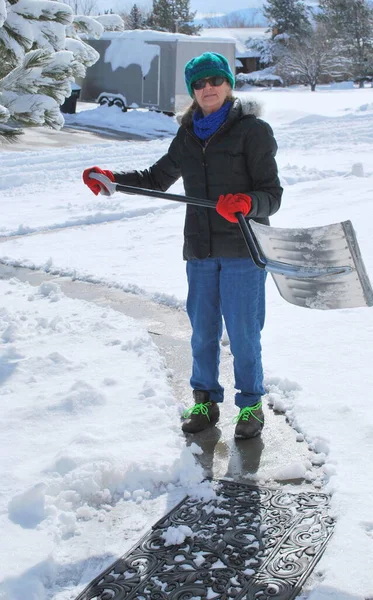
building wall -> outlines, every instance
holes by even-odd
[[[259,59],[256,57],[239,57],[239,59],[243,65],[241,69],[239,66],[236,70],[236,73],[249,73],[257,71],[260,68],[259,63]]]

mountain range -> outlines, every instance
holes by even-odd
[[[196,24],[200,24],[207,27],[226,27],[230,28],[239,27],[267,27],[268,22],[263,13],[262,7],[246,8],[232,11],[225,14],[220,14],[217,16],[210,15],[197,17],[202,14],[198,12],[194,21]]]
[[[262,10],[266,0],[230,0],[228,3],[227,0],[190,0],[190,7],[192,11],[197,11],[196,20],[201,21],[206,17],[213,18],[223,15],[233,15],[232,19],[239,18],[241,14],[247,20],[248,24],[263,26],[267,24],[263,16]],[[152,0],[113,0],[97,0],[97,5],[101,11],[112,8],[114,12],[119,12],[122,10],[129,11],[135,2],[139,7],[150,9],[152,5]],[[316,6],[319,0],[307,0],[306,3],[311,6]]]

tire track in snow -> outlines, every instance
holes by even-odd
[[[161,207],[142,207],[132,210],[116,213],[108,214],[98,213],[66,222],[54,224],[48,226],[30,227],[20,226],[17,231],[11,232],[4,234],[0,233],[0,243],[4,243],[7,241],[35,235],[53,233],[61,230],[70,229],[78,229],[82,227],[98,226],[107,223],[144,217],[151,214],[160,216],[168,211],[180,208],[177,203]]]
[[[36,151],[3,152],[1,156],[0,175],[0,189],[5,191],[9,188],[31,185],[45,187],[45,182],[53,178],[53,182],[59,181],[80,180],[82,171],[88,166],[96,164],[104,165],[114,170],[121,170],[137,168],[145,168],[160,158],[167,150],[170,139],[145,142],[135,142],[131,141],[75,147],[73,151],[69,148],[40,150]],[[30,182],[30,175],[34,178]]]

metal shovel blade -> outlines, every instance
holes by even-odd
[[[315,228],[280,229],[259,224],[252,220],[247,221],[241,213],[236,213],[241,231],[247,245],[249,254],[258,268],[264,269],[272,275],[281,296],[290,303],[303,307],[317,309],[334,309],[373,306],[373,291],[365,269],[352,223],[348,221]],[[213,200],[203,199],[112,183],[105,175],[92,172],[89,177],[99,180],[105,186],[100,192],[106,195],[111,195],[117,191],[166,199],[215,209],[217,204]]]
[[[330,267],[350,267],[347,272],[339,273],[332,273],[311,278],[271,273],[280,294],[284,299],[293,304],[303,307],[317,309],[335,309],[373,306],[373,292],[362,258],[354,230],[351,221],[346,221],[321,227],[309,228],[285,229],[266,226],[251,221],[251,226],[261,250],[268,261],[275,261],[295,265],[305,265],[312,267],[324,269]]]

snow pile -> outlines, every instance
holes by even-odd
[[[106,129],[134,134],[147,138],[163,136],[170,136],[175,134],[178,128],[175,118],[147,110],[133,109],[124,113],[120,107],[113,105],[112,106],[104,105],[99,106],[95,109],[81,111],[75,114],[66,114],[64,118],[67,126],[72,126],[83,127],[88,130],[91,128],[100,129]]]
[[[105,31],[124,31],[124,23],[121,17],[117,14],[111,14],[107,14],[95,15],[94,18],[97,21],[104,27]]]
[[[176,545],[180,545],[184,542],[186,538],[192,538],[194,535],[192,531],[188,526],[181,525],[173,528],[173,526],[168,527],[166,531],[162,533],[161,537],[164,539],[164,545],[167,546]]]
[[[96,522],[105,528],[114,509],[117,513],[128,502],[144,506],[169,493],[182,482],[185,490],[197,493],[202,476],[201,467],[196,465],[192,452],[185,448],[180,432],[178,408],[171,394],[164,365],[149,335],[139,329],[135,322],[110,310],[67,299],[55,283],[44,283],[38,289],[11,279],[0,283],[0,294],[9,301],[0,311],[0,335],[3,345],[1,356],[1,379],[2,415],[0,430],[3,452],[1,477],[7,493],[2,496],[0,521],[8,555],[17,555],[17,563],[5,574],[20,575],[29,564],[30,556],[51,559],[71,536],[80,536],[90,523]],[[18,599],[17,585],[7,578],[0,589],[0,597]],[[40,591],[29,598],[41,599],[43,585],[39,582]]]
[[[268,67],[261,70],[248,73],[239,73],[236,77],[236,84],[238,89],[244,90],[246,86],[255,86],[270,87],[274,85],[282,85],[283,82],[280,76],[276,75],[274,71],[274,67]]]

